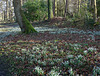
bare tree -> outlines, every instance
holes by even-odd
[[[54,2],[53,7],[53,13],[56,18],[57,16],[57,0],[54,0],[53,4]]]
[[[48,19],[49,19],[53,18],[53,14],[52,5],[52,0],[48,0]]]
[[[66,0],[65,9],[65,16],[66,18],[66,14],[68,13],[68,0]]]
[[[97,11],[96,0],[94,0],[94,21],[97,22]]]
[[[8,18],[8,0],[6,0],[6,8],[5,17],[7,21]]]

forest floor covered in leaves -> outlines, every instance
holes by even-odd
[[[99,29],[89,30],[77,29],[75,27],[75,29],[67,27],[66,28],[61,26],[57,27],[50,23],[56,23],[54,22],[49,22],[49,24],[46,23],[45,25],[41,23],[40,25],[36,25],[39,23],[35,23],[34,26],[38,31],[40,33],[34,34],[30,34],[28,35],[19,33],[17,24],[13,24],[15,25],[15,27],[12,25],[5,26],[5,25],[0,27],[0,28],[4,28],[4,31],[0,31],[0,34],[3,36],[4,32],[5,33],[7,34],[6,36],[0,38],[2,39],[0,43],[0,62],[1,60],[0,67],[0,71],[3,76],[5,76],[4,72],[5,73],[7,73],[9,69],[9,71],[12,75],[13,76],[67,76],[71,75],[70,76],[74,75],[74,76],[78,75],[87,76],[91,76],[100,75],[100,37],[99,33],[100,31]],[[16,30],[18,32],[14,34],[13,34]],[[4,65],[8,66],[5,69]],[[8,34],[6,33],[9,32],[13,32]],[[8,31],[7,28],[9,29],[10,27],[10,30]],[[11,75],[7,75],[7,76],[11,76]],[[1,67],[2,65],[2,69]]]

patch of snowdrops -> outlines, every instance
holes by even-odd
[[[44,42],[40,44],[39,43],[35,45],[34,44],[32,49],[28,49],[24,48],[19,52],[18,50],[17,54],[16,52],[17,56],[15,56],[16,61],[19,60],[23,62],[23,64],[26,59],[28,61],[26,62],[32,65],[34,64],[35,66],[34,71],[36,74],[34,75],[41,75],[58,76],[71,75],[69,76],[76,75],[78,71],[74,71],[78,68],[80,72],[81,70],[81,66],[83,69],[83,67],[87,68],[87,70],[90,66],[89,62],[86,57],[86,55],[91,54],[90,52],[94,52],[98,49],[91,47],[90,47],[86,49],[82,49],[82,45],[78,44],[73,44],[65,42],[63,43],[59,42],[59,40],[54,40],[56,41],[50,41]],[[99,74],[100,68],[94,68],[93,70],[93,74],[96,73],[94,74]],[[50,67],[50,70],[45,73],[45,69],[47,68]],[[84,67],[86,66],[87,66],[89,67]],[[68,48],[70,49],[65,49]]]

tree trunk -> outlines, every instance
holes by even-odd
[[[6,11],[4,9],[4,21],[6,21]]]
[[[97,22],[97,11],[96,0],[94,0],[94,21]]]
[[[56,18],[57,16],[57,0],[54,0],[53,9],[53,13]]]
[[[66,0],[65,11],[65,16],[66,18],[66,14],[68,13],[68,0]]]
[[[52,5],[52,1],[50,0],[48,0],[48,19],[49,19],[53,18],[53,14]]]
[[[5,14],[6,12],[5,17],[6,21],[8,18],[8,0],[6,0],[6,11]]]
[[[78,11],[80,14],[80,6],[81,0],[78,0]]]
[[[12,21],[12,11],[11,0],[9,2],[9,19],[11,23]]]
[[[2,21],[4,20],[4,16],[3,15],[4,15],[2,11]]]
[[[22,32],[25,33],[32,33],[37,32],[33,27],[31,24],[26,18],[22,10],[21,9],[21,0],[13,0],[14,10],[17,21],[20,27]]]

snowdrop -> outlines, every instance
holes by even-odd
[[[88,51],[92,52],[97,50],[97,49],[93,47],[89,47],[88,50]]]
[[[70,63],[74,64],[75,63],[73,59],[70,59]]]
[[[35,70],[38,74],[43,75],[44,73],[44,72],[41,67],[37,66],[36,65]]]
[[[60,76],[60,73],[56,72],[58,71],[52,70],[49,72],[49,76]]]
[[[76,47],[80,47],[82,46],[78,44],[74,44],[72,46]]]
[[[16,60],[17,59],[20,57],[16,56]]]
[[[96,76],[100,74],[100,67],[94,67],[93,70],[93,75]]]
[[[85,56],[88,52],[86,49],[84,52]]]
[[[46,65],[46,61],[44,61],[40,63],[44,64],[42,65]]]
[[[79,49],[79,47],[74,47],[75,51],[78,51]]]
[[[54,45],[53,49],[56,50],[58,50],[56,45],[55,47]]]
[[[36,56],[33,54],[28,55],[32,58],[30,59],[32,59]]]
[[[73,70],[72,69],[71,67],[69,70],[70,76],[73,76],[74,74]]]
[[[45,51],[40,52],[45,55],[47,52],[48,54],[48,52],[44,50]]]
[[[21,55],[20,52],[17,52],[18,55]]]
[[[27,50],[26,49],[22,49],[22,52],[25,53],[26,53]]]
[[[51,60],[51,65],[52,65],[56,64],[52,61]]]
[[[81,54],[77,56],[79,58],[77,59],[82,59],[83,57]]]
[[[69,61],[66,61],[61,64],[65,65],[63,66],[67,68],[69,67]]]
[[[36,62],[41,63],[41,61],[39,60]]]
[[[68,55],[67,58],[70,59],[74,58],[74,56],[72,55]]]

